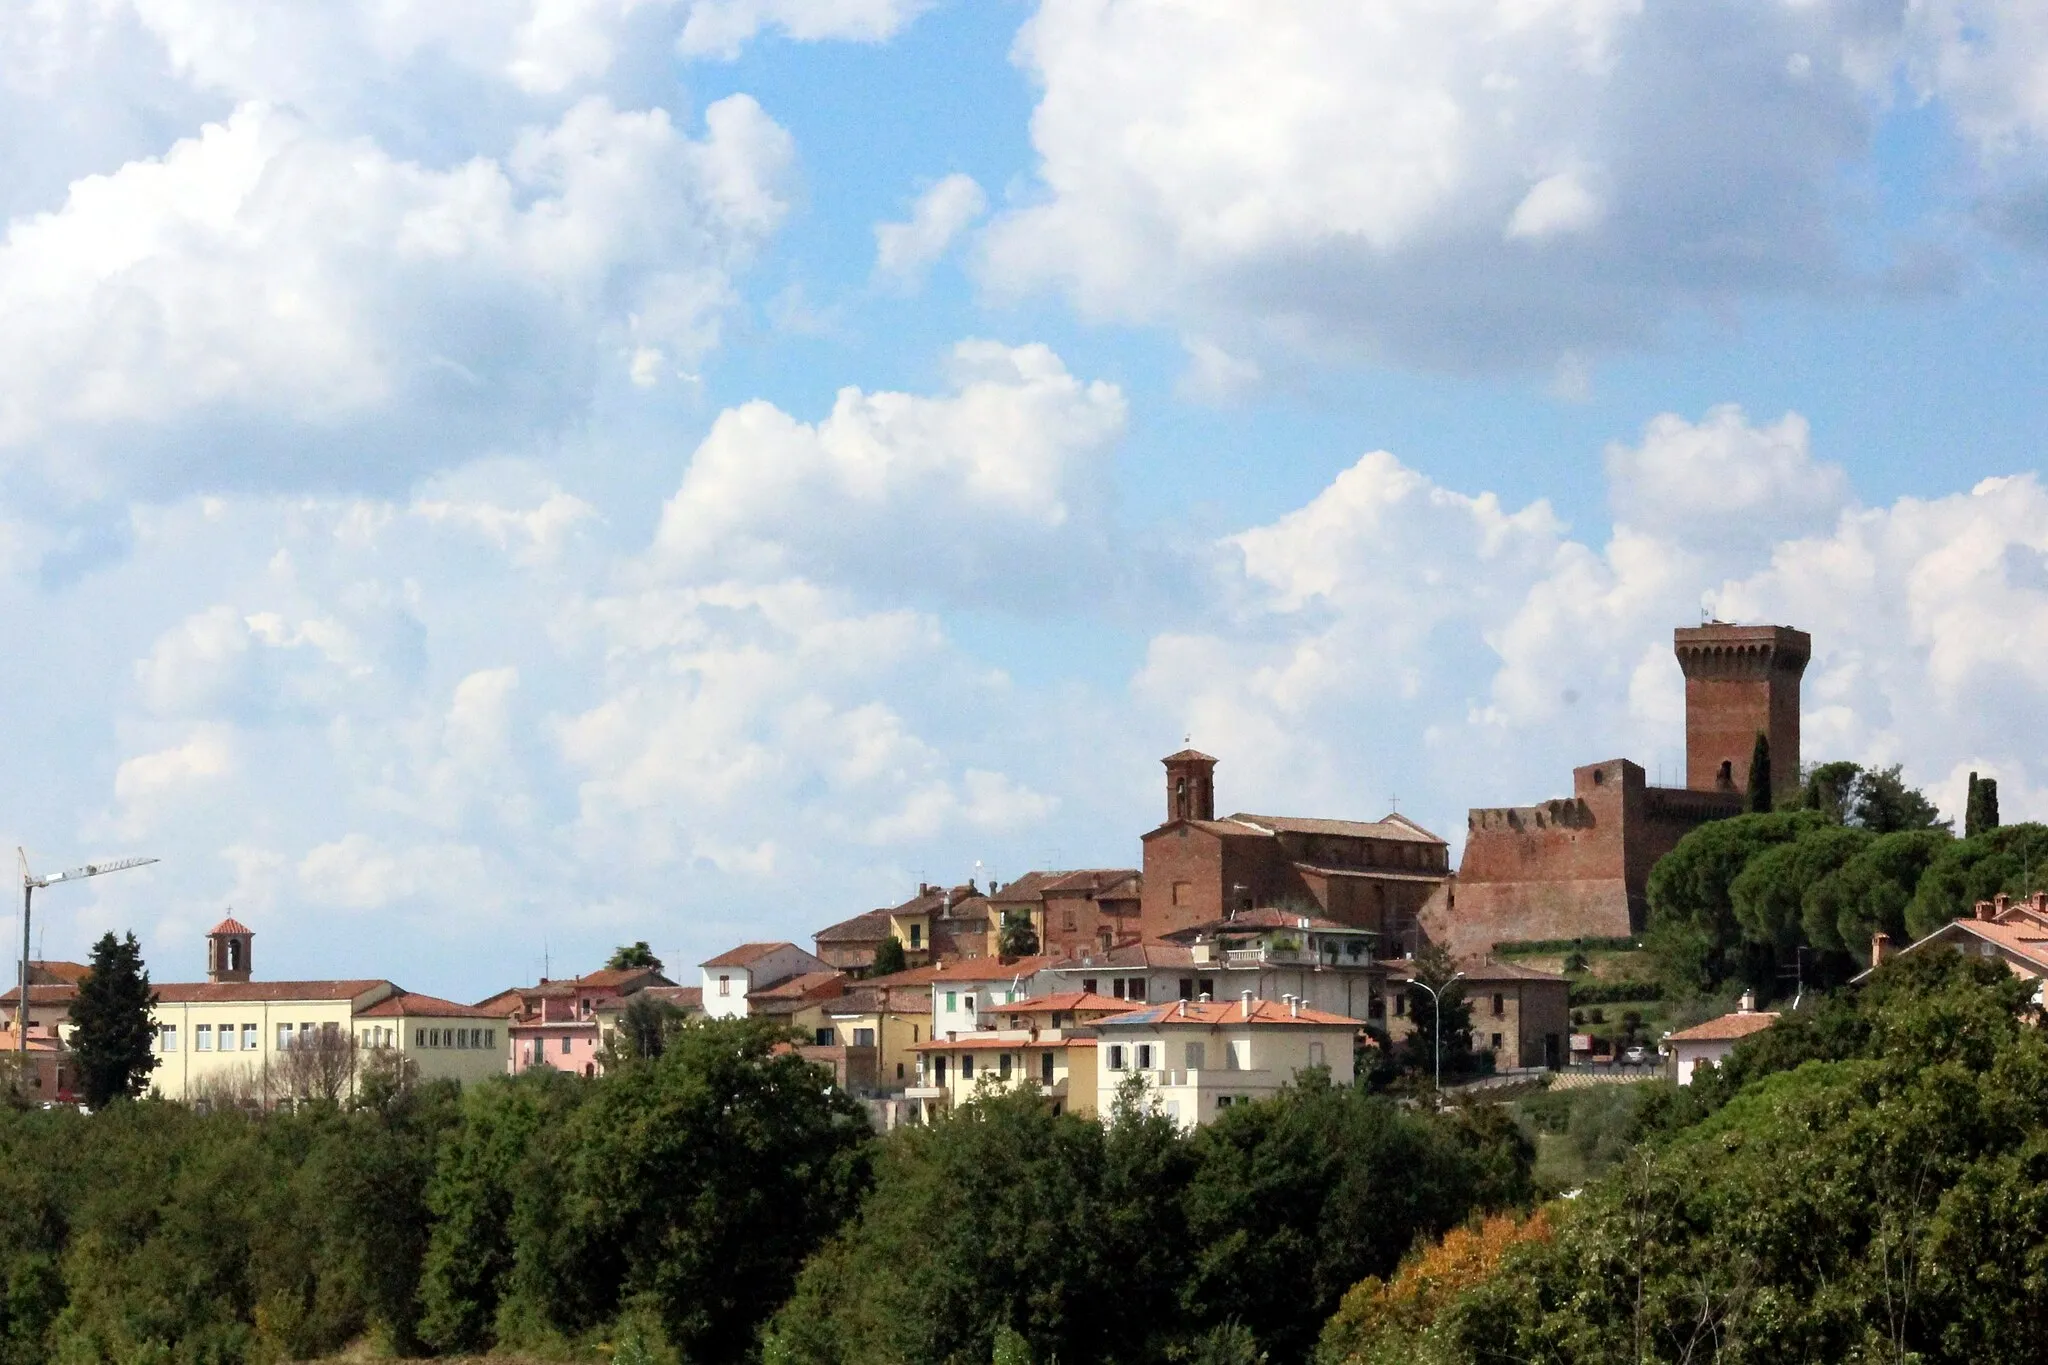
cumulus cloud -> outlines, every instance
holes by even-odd
[[[1833,229],[1842,166],[1864,154],[1878,108],[1866,64],[1897,52],[1898,26],[1840,5],[1643,5],[1634,0],[1410,0],[1364,7],[1321,0],[1238,6],[1043,0],[1017,42],[1016,57],[1042,89],[1032,124],[1039,194],[991,226],[986,273],[1000,289],[1062,288],[1090,315],[1171,324],[1202,334],[1246,336],[1247,344],[1453,368],[1553,365],[1563,356],[1640,343],[1676,308],[1783,290],[1825,289],[1842,274]]]
[[[954,173],[937,182],[919,196],[907,221],[876,224],[877,272],[907,281],[919,277],[925,268],[942,256],[961,232],[982,216],[988,204],[980,185],[966,174]]]
[[[593,368],[628,344],[692,358],[714,343],[736,270],[780,220],[790,140],[748,97],[733,95],[706,110],[704,137],[692,140],[662,111],[618,111],[598,97],[576,104],[553,127],[529,129],[501,162],[479,158],[443,171],[393,159],[363,140],[332,141],[279,109],[249,104],[158,158],[74,183],[62,208],[13,223],[0,247],[0,304],[17,322],[0,342],[0,449],[19,461],[64,452],[58,477],[76,481],[79,449],[143,465],[125,474],[156,489],[336,476],[333,442],[345,441],[359,476],[428,458],[444,466],[461,448],[562,419],[583,403]]]
[[[692,56],[736,57],[741,47],[763,30],[774,28],[797,40],[835,39],[874,42],[885,40],[930,6],[934,0],[685,0],[685,20],[677,42],[680,52]]]
[[[1996,774],[2016,793],[2007,816],[2048,815],[2029,795],[2044,786],[2039,762],[2012,738],[2048,722],[2048,668],[2027,645],[2048,622],[2048,494],[2034,475],[1987,480],[1970,491],[1867,508],[1851,498],[1839,471],[1813,461],[1797,414],[1760,426],[1723,407],[1697,422],[1666,414],[1608,457],[1619,522],[1603,545],[1575,538],[1540,501],[1518,510],[1444,487],[1383,451],[1366,455],[1304,508],[1223,542],[1218,616],[1208,626],[1156,635],[1135,685],[1141,706],[1184,727],[1210,752],[1231,756],[1232,805],[1269,801],[1362,814],[1384,810],[1389,795],[1455,840],[1467,806],[1536,799],[1564,791],[1570,765],[1627,755],[1671,781],[1682,771],[1682,680],[1671,654],[1671,628],[1698,621],[1702,606],[1725,619],[1787,623],[1812,632],[1816,656],[1806,678],[1804,757],[1905,763],[1909,778],[1949,797],[1968,767]]]
[[[807,424],[762,401],[722,413],[694,455],[680,487],[664,508],[651,560],[665,574],[719,573],[756,579],[794,573],[868,585],[909,584],[915,595],[953,596],[998,590],[1019,595],[1071,589],[1085,560],[1103,555],[1104,476],[1109,448],[1122,431],[1127,407],[1115,385],[1076,378],[1049,348],[970,340],[954,348],[950,392],[937,397],[844,389],[823,421]]]

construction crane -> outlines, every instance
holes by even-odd
[[[24,848],[17,848],[23,888],[22,939],[16,1031],[17,1035],[17,1053],[26,1060],[29,1014],[32,893],[37,889],[159,862],[155,857],[127,857],[86,864],[49,876],[37,876],[31,872]]]

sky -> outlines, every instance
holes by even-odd
[[[1898,765],[1953,815],[1971,770],[1997,776],[2006,820],[2048,817],[2048,487],[2048,7],[2011,0],[313,0],[25,0],[0,14],[0,830],[41,872],[121,854],[162,860],[38,897],[36,955],[78,960],[103,931],[135,931],[157,980],[197,977],[206,929],[228,912],[253,927],[259,977],[378,977],[459,999],[599,966],[613,944],[644,939],[680,971],[741,940],[792,939],[935,882],[1007,880],[1035,867],[1130,866],[1164,806],[1159,758],[1189,742],[1217,757],[1221,809],[1372,819],[1395,807],[1460,846],[1466,808],[1563,796],[1574,765],[1622,755],[1679,781],[1683,698],[1669,632],[1706,614],[1811,631],[1803,757]]]

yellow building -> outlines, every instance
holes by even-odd
[[[975,1098],[1028,1088],[1051,1101],[1055,1111],[1092,1117],[1097,1107],[1097,1039],[1038,1029],[989,1031],[951,1037],[914,1048],[920,1059],[917,1083],[905,1089],[905,1097],[919,1105],[919,1120],[927,1122],[944,1110],[957,1107]]]
[[[366,1067],[403,1061],[418,1079],[470,1083],[505,1072],[509,1046],[506,1022],[486,1010],[409,992],[384,979],[267,982],[251,980],[253,931],[230,917],[208,933],[208,981],[156,984],[154,1093],[179,1102],[262,1107],[307,1098],[341,1099],[353,1093]]]
[[[821,1003],[814,1041],[819,1045],[851,1049],[874,1049],[876,1086],[881,1091],[898,1091],[915,1079],[917,1068],[916,1047],[931,1040],[931,990],[921,982],[897,982],[884,978],[854,988]]]

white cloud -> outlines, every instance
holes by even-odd
[[[1848,478],[1842,467],[1813,459],[1808,422],[1794,412],[1767,426],[1752,425],[1738,406],[1715,407],[1697,424],[1670,413],[1651,420],[1639,445],[1610,444],[1606,456],[1611,505],[1618,523],[1689,547],[1736,556],[1754,556],[1778,541],[1829,527],[1850,501]]]
[[[722,413],[694,455],[680,488],[664,509],[652,560],[664,572],[769,577],[792,573],[866,584],[918,584],[917,596],[958,594],[1001,582],[1014,591],[1035,590],[1034,583],[1069,584],[1102,550],[1103,476],[1110,445],[1123,431],[1126,404],[1115,385],[1077,380],[1049,348],[972,341],[954,349],[950,393],[937,397],[844,389],[823,422],[806,424],[762,401]]]
[[[764,29],[777,28],[798,41],[833,39],[872,42],[884,41],[933,4],[932,0],[685,0],[686,17],[676,45],[684,55],[734,58],[742,46]]]
[[[877,272],[905,280],[918,278],[925,268],[941,257],[961,232],[982,216],[988,205],[980,185],[966,174],[956,173],[937,181],[918,198],[907,221],[876,224],[875,230],[877,249]]]
[[[622,342],[657,346],[688,358],[714,344],[735,271],[774,228],[785,207],[777,186],[791,157],[788,136],[743,95],[709,107],[703,139],[691,140],[662,111],[620,112],[598,98],[575,104],[554,127],[527,129],[502,162],[476,158],[442,171],[392,158],[367,141],[326,139],[286,112],[251,103],[155,159],[74,183],[61,209],[12,223],[0,248],[0,304],[17,322],[0,342],[0,451],[64,453],[52,476],[77,483],[80,446],[158,487],[282,478],[298,459],[326,468],[333,442],[343,441],[363,478],[385,463],[449,462],[451,449],[566,416],[582,403],[590,371]]]
[[[1643,5],[1637,0],[1421,0],[1363,6],[1328,0],[1282,0],[1255,6],[1042,0],[1015,53],[1042,91],[1032,122],[1039,193],[988,230],[987,278],[1007,291],[1058,286],[1091,315],[1167,324],[1256,346],[1456,368],[1553,365],[1566,351],[1592,354],[1645,340],[1674,309],[1772,291],[1826,289],[1841,276],[1832,226],[1843,166],[1864,155],[1879,102],[1857,62],[1868,47],[1896,51],[1897,28],[1827,5]],[[1787,74],[1791,52],[1810,57],[1802,76]]]

